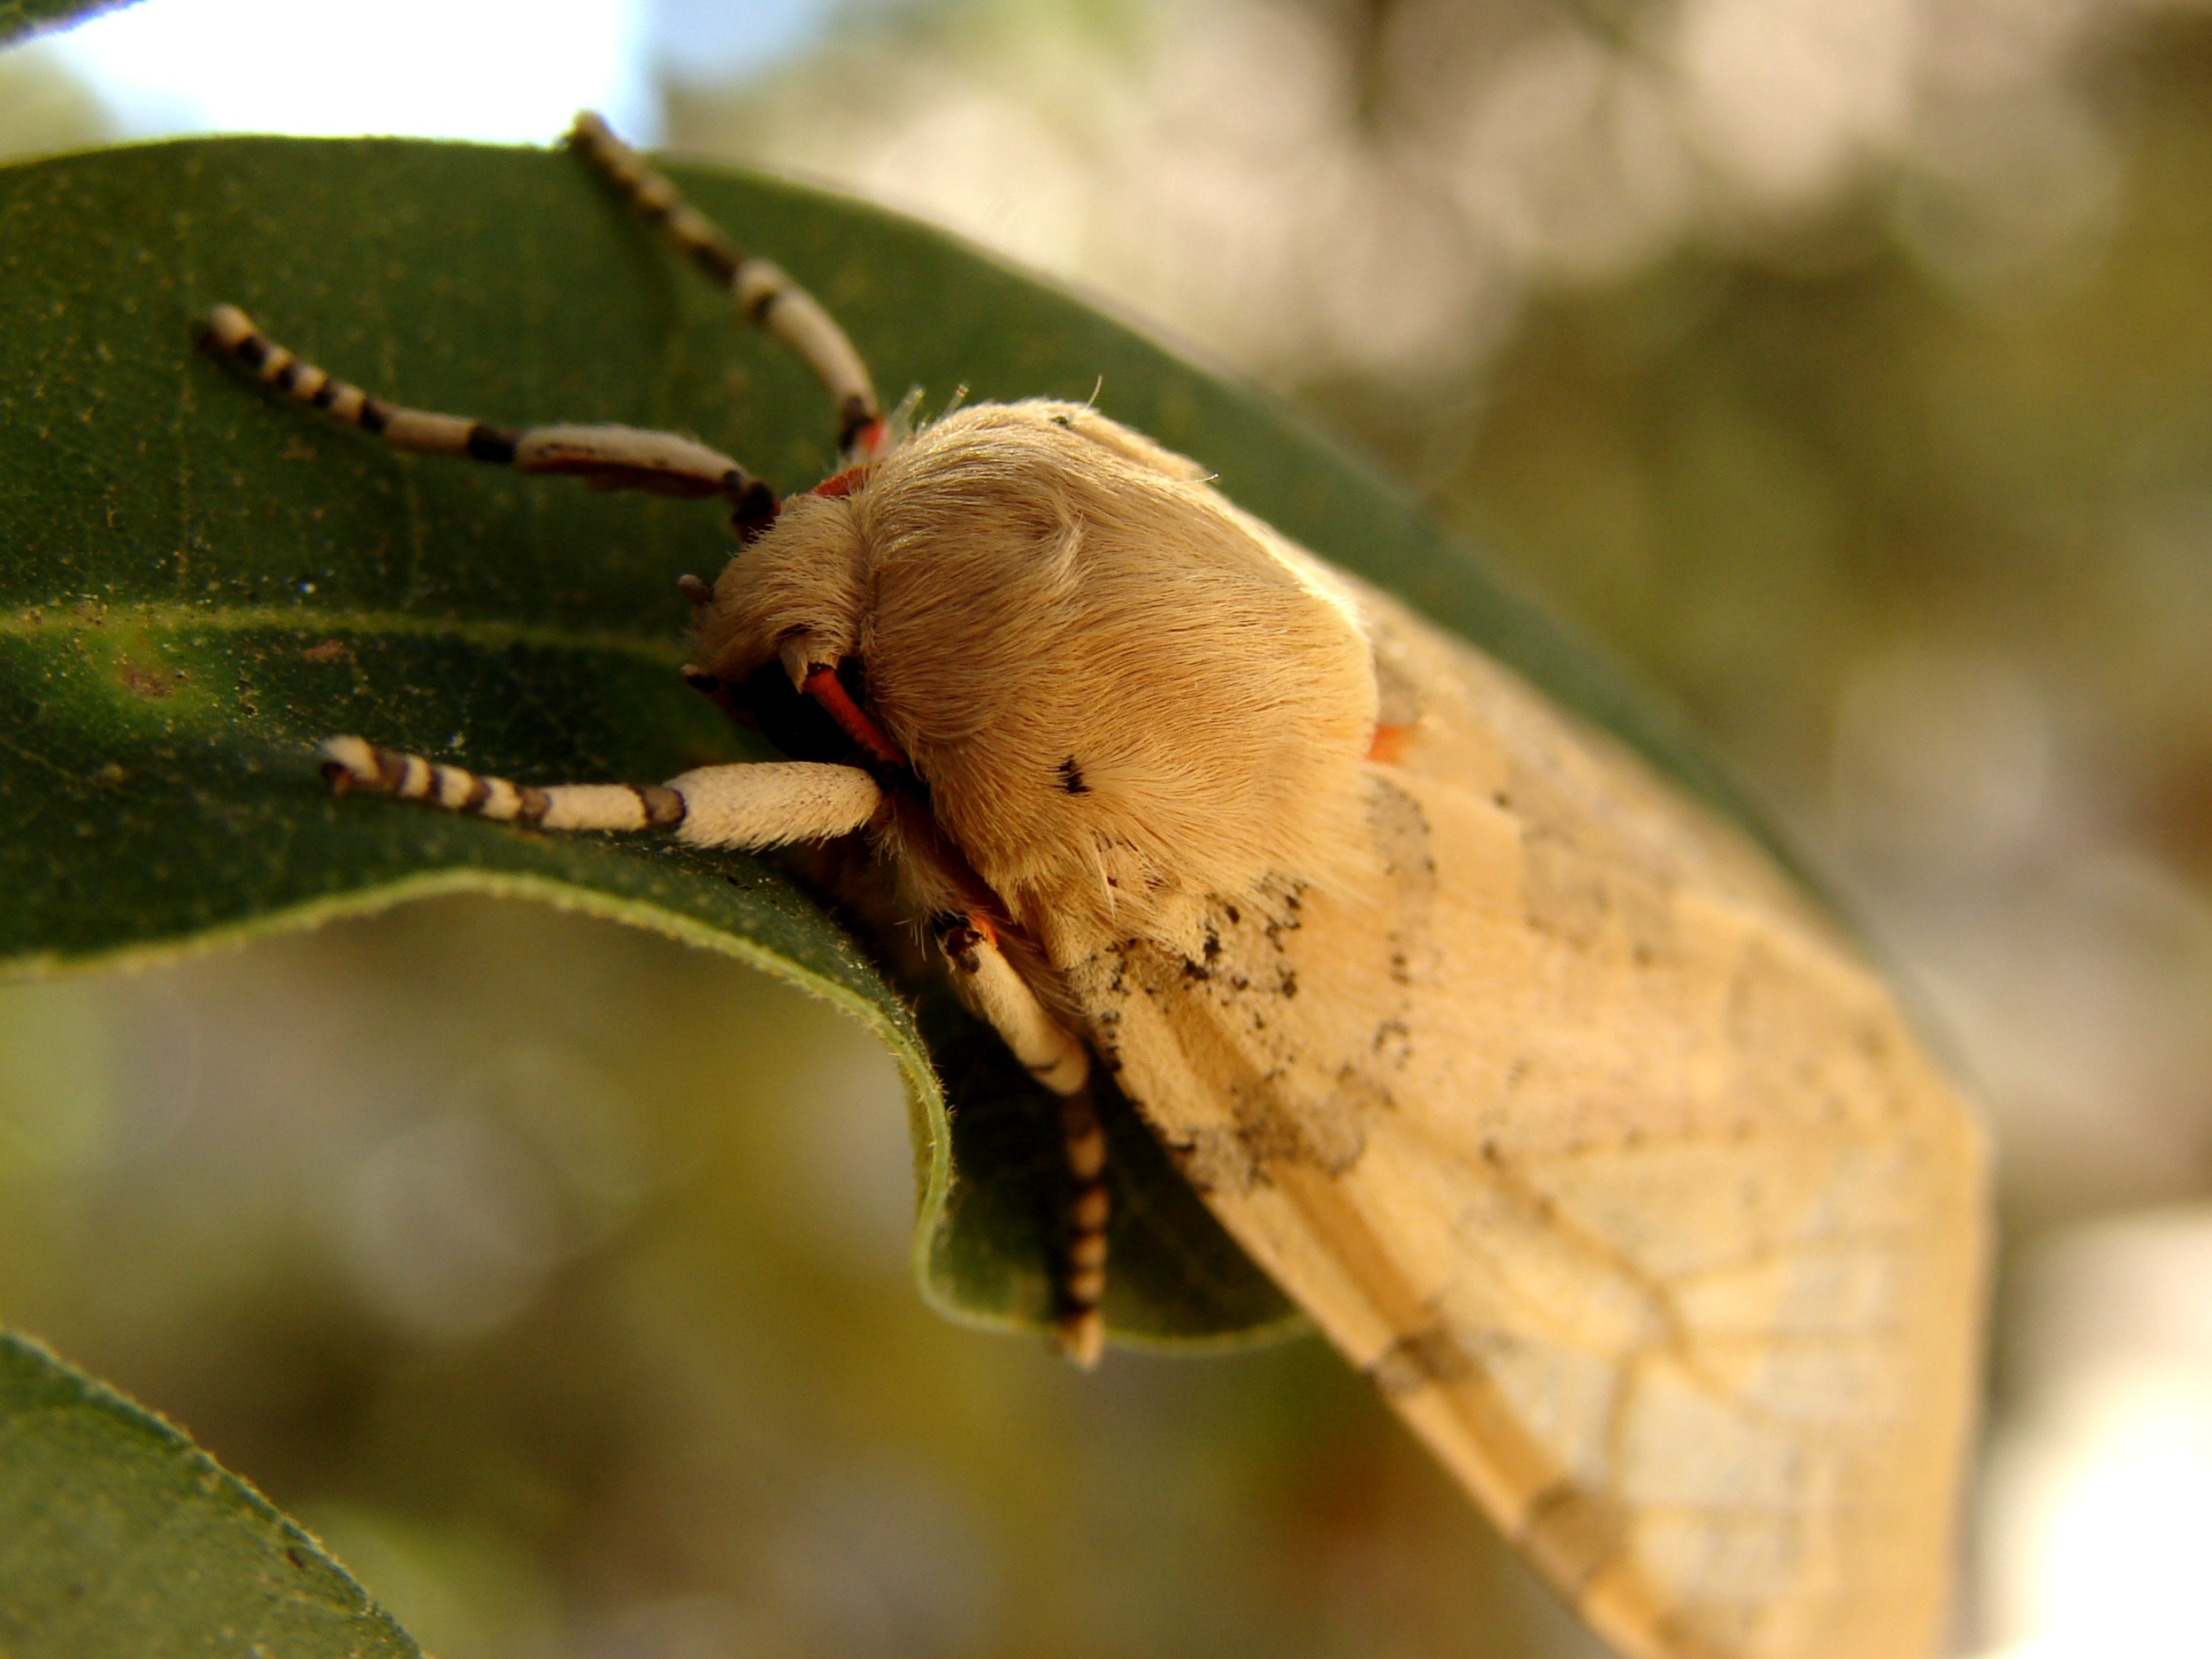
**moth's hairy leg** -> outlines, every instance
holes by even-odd
[[[630,488],[694,499],[718,495],[731,503],[733,526],[749,538],[775,518],[778,503],[772,490],[728,456],[680,434],[614,425],[549,425],[519,428],[394,404],[336,378],[272,340],[238,307],[223,303],[208,314],[204,339],[211,349],[254,368],[262,382],[398,449],[508,465],[526,472],[575,475],[596,488]]]
[[[664,786],[683,799],[687,816],[675,831],[678,840],[696,846],[759,849],[801,841],[822,841],[853,833],[869,824],[883,803],[882,792],[871,774],[857,767],[825,763],[787,761],[733,764],[703,768],[679,775]]]
[[[1090,1078],[1090,1056],[1080,1040],[1053,1017],[1001,951],[986,918],[969,915],[941,928],[940,937],[965,1002],[990,1024],[1024,1066],[1060,1099],[1061,1129],[1072,1185],[1056,1337],[1062,1350],[1080,1367],[1094,1367],[1103,1351],[1103,1323],[1099,1310],[1105,1286],[1110,1200],[1104,1181],[1108,1149],[1095,1112]]]
[[[880,791],[867,773],[856,768],[808,762],[732,764],[697,769],[658,785],[596,784],[524,785],[373,745],[356,736],[339,736],[322,744],[323,773],[336,794],[365,790],[461,813],[557,831],[588,832],[664,831],[691,846],[756,849],[847,834],[864,826],[881,803]]]
[[[849,462],[869,459],[884,442],[887,424],[864,361],[826,309],[772,262],[744,254],[720,228],[686,202],[672,182],[617,137],[596,113],[585,111],[578,115],[567,140],[641,214],[659,226],[674,247],[718,283],[730,288],[743,315],[792,352],[820,381],[837,411],[840,451]]]

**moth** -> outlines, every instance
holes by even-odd
[[[1083,1364],[1101,1353],[1108,1201],[1093,1087],[1108,1069],[1206,1202],[1598,1633],[1633,1659],[1915,1659],[1939,1644],[1975,1385],[1985,1241],[1983,1145],[1969,1107],[1845,934],[1747,836],[1490,659],[1237,509],[1194,464],[1083,404],[1041,400],[966,407],[916,427],[882,410],[864,364],[826,311],[769,262],[745,255],[588,114],[570,144],[820,380],[837,414],[842,466],[814,489],[782,501],[733,458],[687,437],[614,426],[503,426],[389,404],[297,358],[230,306],[211,314],[207,340],[272,387],[397,447],[726,503],[741,549],[711,584],[691,576],[690,683],[765,733],[787,760],[705,767],[661,783],[511,781],[341,735],[323,746],[329,782],[542,831],[657,833],[704,848],[826,847],[839,896],[921,927],[957,992],[1058,1102],[1068,1170],[1058,1340]]]

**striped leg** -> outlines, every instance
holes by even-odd
[[[971,917],[943,929],[940,940],[956,971],[956,984],[971,1007],[992,1025],[1023,1064],[1060,1098],[1061,1129],[1072,1185],[1057,1332],[1058,1346],[1077,1364],[1087,1369],[1096,1364],[1103,1349],[1103,1323],[1099,1310],[1105,1286],[1110,1201],[1104,1181],[1108,1149],[1097,1119],[1090,1086],[1090,1057],[1081,1041],[1056,1020],[1002,954],[982,918]]]
[[[342,381],[266,337],[238,307],[217,306],[207,319],[205,339],[210,347],[255,369],[263,382],[399,449],[513,466],[526,472],[575,474],[597,488],[634,488],[677,496],[721,496],[731,503],[733,525],[748,539],[774,519],[778,503],[770,488],[726,455],[678,434],[613,425],[558,425],[515,429],[462,417],[394,405]]]
[[[871,459],[886,439],[884,417],[865,364],[835,321],[816,300],[771,262],[741,252],[718,227],[687,203],[671,182],[615,135],[597,114],[587,111],[577,117],[567,142],[645,217],[659,225],[674,246],[716,281],[731,288],[743,314],[794,353],[820,381],[838,412],[840,449],[849,464]]]
[[[555,831],[664,831],[693,846],[759,849],[801,841],[825,840],[857,831],[872,818],[882,797],[873,780],[858,768],[805,762],[737,764],[695,769],[660,785],[584,784],[525,786],[371,745],[358,737],[341,735],[322,744],[323,772],[334,792],[370,791],[424,803],[444,810]]]

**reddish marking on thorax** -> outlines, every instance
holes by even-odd
[[[902,768],[909,767],[907,757],[873,718],[853,700],[831,667],[815,668],[803,682],[802,690],[825,709],[841,729],[881,764]]]
[[[1394,764],[1401,763],[1411,745],[1417,729],[1414,725],[1378,723],[1371,739],[1367,758],[1381,764]]]
[[[815,487],[809,493],[818,496],[833,498],[848,495],[865,480],[870,464],[865,462],[843,469]]]
[[[927,818],[926,839],[929,856],[961,897],[968,926],[994,945],[1015,926],[1006,903],[980,876],[933,818]],[[910,762],[872,716],[854,700],[831,667],[813,669],[803,682],[802,691],[818,703],[846,733],[880,764],[910,772]]]

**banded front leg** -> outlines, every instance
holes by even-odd
[[[729,288],[743,317],[777,340],[814,374],[837,411],[839,451],[849,465],[874,457],[887,440],[887,422],[864,361],[827,310],[771,261],[741,251],[720,228],[688,204],[668,179],[615,135],[597,114],[586,111],[578,116],[566,141],[642,216],[660,227],[674,248],[715,281]]]
[[[208,314],[204,337],[209,348],[254,370],[263,383],[399,449],[508,465],[526,472],[579,476],[596,489],[626,488],[684,497],[721,496],[730,503],[732,525],[748,541],[773,521],[779,507],[773,492],[732,457],[680,434],[614,425],[551,425],[514,429],[468,417],[415,409],[387,402],[335,377],[272,340],[238,307],[223,303]]]
[[[666,832],[687,845],[757,850],[799,841],[826,840],[856,831],[869,823],[883,799],[875,780],[858,768],[809,762],[741,763],[696,769],[658,785],[596,784],[524,785],[374,746],[356,736],[340,736],[323,743],[323,773],[335,793],[367,790],[477,817],[561,832]]]
[[[1056,1340],[1066,1356],[1087,1370],[1103,1355],[1104,1330],[1100,1307],[1105,1287],[1110,1200],[1105,1183],[1107,1147],[1095,1111],[1090,1080],[1090,1055],[1080,1040],[1053,1017],[1000,949],[986,920],[972,915],[941,929],[940,940],[955,970],[955,983],[967,1005],[991,1025],[1025,1068],[1059,1098],[1062,1138],[1071,1184],[1060,1284]]]

